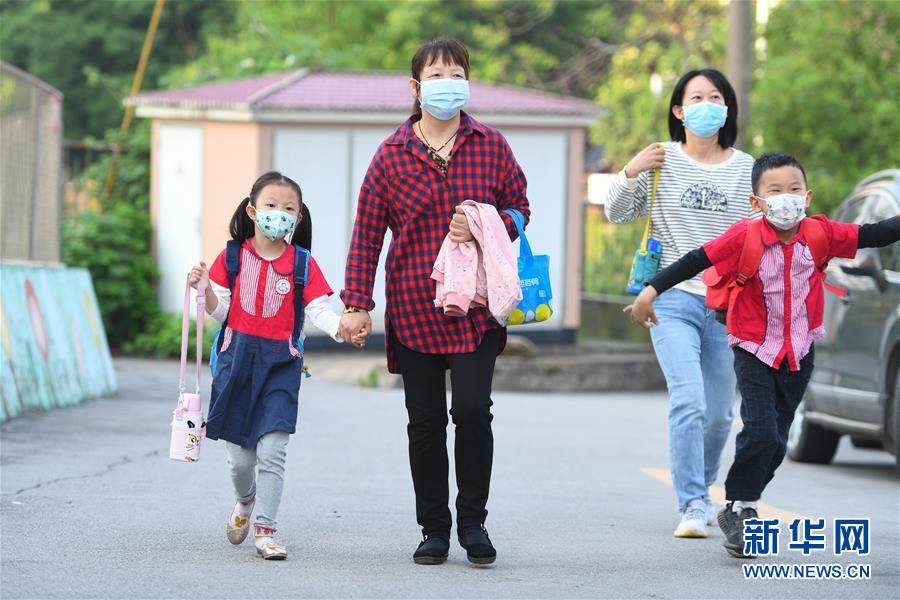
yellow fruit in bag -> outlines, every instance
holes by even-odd
[[[548,320],[551,316],[552,312],[548,304],[540,304],[536,310],[536,321],[540,322]]]
[[[518,325],[523,324],[525,320],[525,316],[522,310],[516,307],[511,314],[508,321],[508,325]]]

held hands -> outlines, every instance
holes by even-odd
[[[664,163],[665,153],[663,144],[654,142],[636,155],[626,165],[624,169],[626,177],[631,178],[637,177],[639,173],[653,169],[662,167]]]
[[[208,270],[205,262],[201,262],[193,267],[188,275],[188,281],[192,288],[197,289],[197,285],[200,281],[202,279],[208,280]]]
[[[658,295],[656,290],[652,286],[647,285],[638,296],[634,303],[624,308],[623,312],[631,315],[631,321],[647,329],[659,323],[654,311],[652,301]]]
[[[474,239],[469,227],[468,220],[462,207],[457,205],[456,212],[451,221],[449,228],[449,237],[451,242],[458,243],[465,243]]]
[[[349,341],[358,348],[364,347],[367,339],[371,334],[372,329],[371,320],[368,312],[345,313],[341,317],[339,325],[339,333],[345,341]],[[202,260],[199,264],[194,266],[189,273],[187,279],[192,288],[196,289],[199,282],[203,279],[208,280],[208,270],[206,265]],[[207,287],[207,295],[210,295],[211,290]]]
[[[361,329],[355,334],[351,336],[351,343],[356,347],[362,349],[365,345],[369,334],[364,327],[363,329]]]
[[[345,341],[349,341],[358,348],[364,347],[367,340],[371,334],[372,328],[371,318],[368,312],[362,311],[361,312],[345,313],[341,315],[339,326],[339,334]]]

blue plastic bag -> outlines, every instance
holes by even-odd
[[[518,260],[518,270],[523,299],[513,311],[507,324],[511,326],[541,322],[549,320],[553,313],[550,303],[552,294],[549,271],[549,255],[533,255],[532,250],[524,231],[524,217],[518,210],[509,209],[505,211],[513,218],[516,225],[520,241],[520,248]]]

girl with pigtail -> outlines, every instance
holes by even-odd
[[[311,253],[311,220],[298,183],[272,170],[260,176],[235,211],[230,224],[231,239],[208,270],[203,261],[189,273],[189,282],[196,288],[201,279],[206,279],[206,311],[223,325],[218,342],[206,434],[207,438],[224,440],[236,502],[227,521],[226,534],[231,544],[242,544],[249,532],[254,511],[255,548],[259,556],[272,561],[287,558],[286,546],[275,542],[276,516],[282,495],[288,439],[296,429],[300,387],[303,370],[303,326],[306,316],[318,328],[338,342],[344,341],[338,332],[339,318],[326,299],[333,293]],[[351,341],[361,348],[365,338],[355,334]]]

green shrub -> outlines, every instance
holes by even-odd
[[[62,222],[62,259],[67,265],[87,268],[91,274],[108,339],[112,348],[123,351],[137,335],[147,331],[149,324],[160,316],[156,287],[158,272],[151,250],[152,230],[149,211],[150,132],[148,123],[140,122],[135,124],[119,158],[116,181],[109,198],[99,195],[110,168],[111,155],[104,155],[87,169],[76,183],[79,193],[89,197],[88,210],[68,210]],[[109,131],[107,141],[114,140],[118,132]]]
[[[182,316],[175,314],[158,314],[148,322],[146,328],[125,344],[122,349],[127,353],[142,356],[161,358],[180,358],[181,346]],[[218,329],[218,324],[207,320],[204,329],[203,356],[205,361],[209,358],[215,333]],[[189,362],[195,360],[196,336],[196,323],[193,319],[190,324],[188,351]]]
[[[65,217],[62,228],[63,232],[62,258],[67,265],[85,267],[90,271],[110,346],[122,349],[127,342],[146,329],[148,323],[159,314],[155,285],[158,278],[158,271],[149,246],[151,227],[148,213],[130,204],[120,203],[103,212],[88,210]]]

